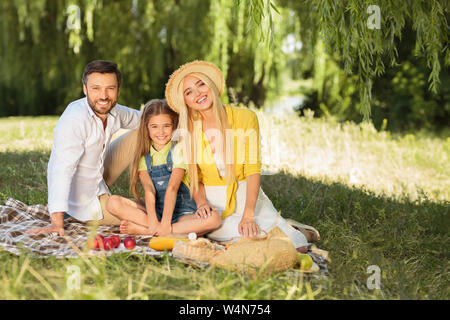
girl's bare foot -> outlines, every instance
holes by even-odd
[[[149,229],[141,225],[136,224],[130,221],[124,220],[123,220],[120,225],[120,233],[125,234],[145,235],[149,234]]]

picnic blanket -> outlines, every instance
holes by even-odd
[[[121,239],[120,247],[106,251],[86,250],[86,243],[93,229],[86,223],[81,222],[71,218],[65,219],[65,236],[59,236],[57,232],[42,234],[27,234],[26,231],[32,228],[47,226],[50,222],[50,217],[47,206],[42,204],[34,205],[28,205],[16,199],[10,198],[5,201],[5,205],[0,205],[0,250],[5,250],[11,253],[19,255],[23,253],[31,254],[39,258],[43,258],[53,256],[60,258],[76,258],[83,254],[94,255],[109,255],[121,252],[131,252],[134,254],[160,256],[163,252],[152,249],[148,246],[151,236],[139,235],[132,235],[136,240],[136,247],[131,251],[125,248],[122,242],[127,235],[120,234],[119,226],[115,226],[99,225],[95,231],[95,235],[99,234],[105,237],[115,234],[119,235]],[[328,272],[327,265],[328,260],[321,254],[317,251],[313,250],[308,253],[319,268],[315,276],[326,277]],[[189,261],[175,255],[174,258],[182,262],[192,264],[202,268],[209,266],[209,263],[198,261]],[[313,245],[313,248],[319,249]]]
[[[86,242],[90,235],[91,230],[88,224],[69,218],[65,220],[65,235],[60,237],[57,233],[37,234],[26,234],[25,232],[32,228],[47,226],[50,222],[50,217],[47,206],[41,204],[29,206],[22,202],[12,198],[5,200],[5,205],[0,206],[0,249],[19,255],[25,251],[41,258],[52,256],[63,258],[76,258],[85,250]],[[150,236],[145,236],[133,235],[136,240],[136,247],[131,251],[136,254],[162,255],[162,252],[154,250],[148,247],[148,244]],[[95,233],[106,237],[117,233],[121,238],[121,243],[127,235],[120,234],[119,226],[113,226],[99,225]],[[88,253],[92,255],[109,255],[120,252],[131,252],[121,244],[120,247],[104,252],[100,251],[88,250]]]

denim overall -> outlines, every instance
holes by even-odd
[[[145,156],[146,163],[148,172],[152,180],[156,190],[155,210],[159,221],[161,221],[163,213],[165,192],[166,192],[171,174],[173,165],[172,156],[174,146],[173,144],[167,156],[166,164],[156,166],[152,166],[152,161],[150,153]],[[176,203],[172,217],[172,224],[178,221],[181,216],[194,213],[197,209],[195,202],[191,199],[188,187],[182,182],[181,182],[178,190]]]

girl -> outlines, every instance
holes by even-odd
[[[189,159],[189,175],[191,191],[202,205],[198,209],[213,212],[220,211],[223,220],[220,228],[208,234],[209,238],[219,241],[227,241],[233,238],[243,236],[256,236],[263,230],[267,232],[277,226],[292,240],[298,251],[305,252],[310,241],[319,240],[319,234],[314,228],[287,220],[280,216],[268,197],[264,193],[260,187],[261,164],[259,150],[259,129],[258,120],[255,113],[248,109],[222,105],[220,98],[224,88],[224,80],[221,72],[215,65],[204,61],[193,61],[182,66],[172,74],[167,84],[165,93],[169,106],[180,115],[179,128],[189,132],[190,139],[182,139],[183,151]],[[298,229],[294,229],[291,225],[297,224]]]
[[[161,236],[173,233],[185,233],[194,232],[200,235],[212,231],[220,226],[221,220],[217,212],[211,211],[208,216],[197,210],[197,204],[191,198],[188,187],[189,180],[181,151],[180,145],[175,145],[171,142],[173,130],[177,127],[178,115],[170,109],[165,100],[154,99],[148,102],[143,109],[139,128],[136,136],[134,157],[131,163],[130,172],[130,189],[136,201],[115,195],[111,196],[106,205],[107,210],[112,214],[122,220],[120,227],[121,233],[132,234],[144,234]],[[142,185],[145,195],[145,207],[139,202],[138,177]]]

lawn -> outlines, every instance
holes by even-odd
[[[213,268],[202,269],[185,265],[166,255],[159,259],[129,254],[118,254],[107,258],[71,259],[33,259],[27,255],[16,256],[0,250],[0,299],[270,299],[450,299],[449,249],[450,169],[448,165],[450,153],[450,138],[442,139],[418,135],[395,136],[386,131],[377,132],[372,126],[337,122],[332,119],[318,119],[311,117],[276,116],[258,112],[261,127],[263,163],[262,188],[283,215],[314,226],[320,231],[322,240],[317,246],[330,252],[329,274],[327,278],[304,277],[296,269],[270,276],[251,279],[235,273]],[[11,197],[29,204],[47,203],[46,168],[50,153],[53,131],[58,117],[16,117],[0,119],[0,203]],[[368,289],[369,266],[378,266],[381,273],[381,289]],[[80,290],[71,290],[68,283],[72,266],[78,267],[81,272]],[[113,193],[128,196],[127,174],[123,174],[112,188]]]

